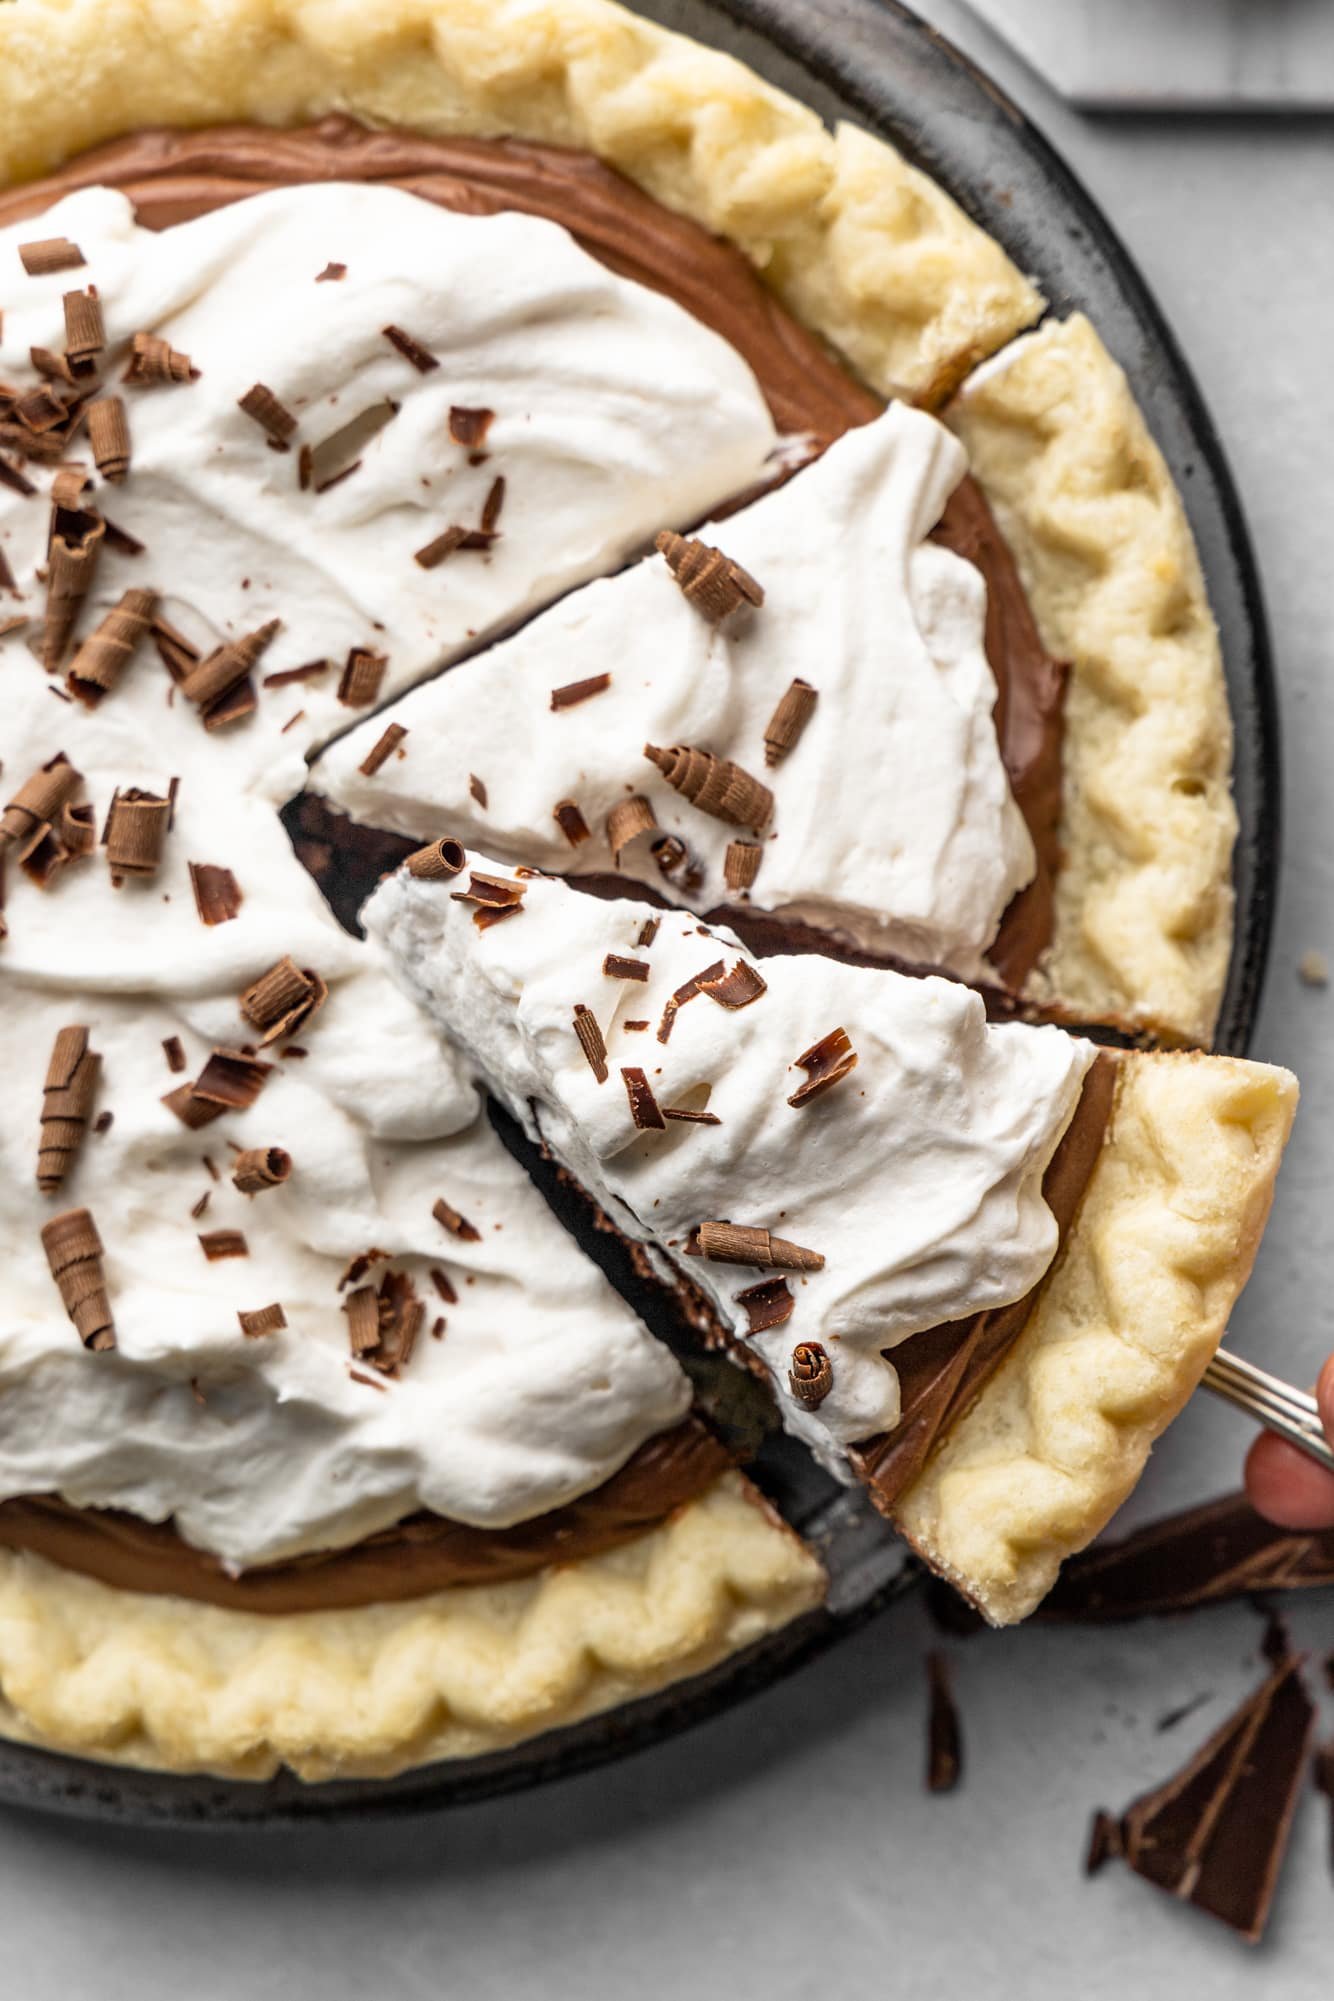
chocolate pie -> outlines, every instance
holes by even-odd
[[[1253,1260],[1296,1097],[1286,1072],[1206,1054],[1230,948],[1229,728],[1215,636],[1182,506],[1121,375],[1085,320],[1056,321],[997,245],[882,141],[820,121],[740,65],[599,0],[407,0],[317,24],[290,0],[193,8],[128,0],[88,11],[24,0],[0,13],[0,981],[0,1204],[7,1258],[0,1349],[0,1732],[105,1759],[246,1776],[368,1774],[499,1747],[701,1671],[820,1603],[824,1574],[709,1423],[680,1364],[611,1289],[492,1130],[479,1084],[539,1138],[693,1329],[767,1384],[783,1422],[997,1623],[1023,1617],[1117,1506],[1202,1372]],[[1172,1048],[1101,1052],[1067,1024],[1107,1025]]]

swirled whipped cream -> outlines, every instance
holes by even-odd
[[[337,697],[341,666],[352,647],[388,656],[378,696],[388,696],[587,577],[615,568],[667,521],[684,525],[756,479],[777,439],[754,375],[729,345],[667,299],[608,271],[557,225],[521,214],[463,217],[390,187],[333,183],[265,192],[157,234],[138,227],[126,196],[102,187],[69,195],[39,218],[0,231],[0,380],[21,389],[38,381],[30,350],[65,350],[64,292],[95,285],[107,336],[102,377],[125,400],[133,457],[124,485],[98,488],[97,504],[145,550],[133,559],[108,548],[98,572],[98,598],[109,602],[133,584],[158,588],[166,615],[203,651],[278,617],[283,627],[262,660],[265,675],[324,658],[329,671],[301,683],[264,689],[244,735],[276,799],[297,789],[303,751],[356,717]],[[37,611],[48,527],[47,482],[39,467],[32,499],[0,485],[0,548]],[[116,379],[135,332],[160,335],[200,371],[188,384],[139,386]],[[21,267],[19,244],[60,235],[79,245],[84,266],[34,277]],[[414,557],[453,526],[477,532],[502,480],[493,538],[425,569]],[[284,451],[237,404],[259,382],[297,421]],[[362,441],[328,452],[334,434],[373,409],[388,421]],[[416,361],[384,334],[395,327],[420,350]],[[303,445],[316,453],[305,489],[300,485]],[[69,455],[89,461],[86,438]]]
[[[520,910],[482,929],[455,884],[416,880],[405,868],[384,882],[364,909],[368,930],[398,977],[491,1088],[554,1152],[620,1227],[688,1275],[770,1369],[786,1422],[836,1471],[847,1446],[893,1426],[901,1406],[892,1350],[921,1330],[1021,1299],[1041,1280],[1057,1249],[1058,1227],[1042,1195],[1042,1177],[1076,1106],[1094,1049],[1054,1028],[988,1024],[980,998],[956,983],[846,966],[823,958],[752,960],[731,934],[672,911],[646,936],[644,907],[585,896],[552,879],[524,875]],[[757,1332],[742,1294],[783,1264],[757,1257],[754,1267],[689,1255],[702,1224],[722,1221],[769,1233],[824,1260],[818,1269],[788,1269],[790,1317]],[[857,1061],[829,1088],[795,1107],[788,1101],[816,1074],[798,1060],[841,1029]],[[830,1358],[833,1384],[816,1409],[794,1396],[788,1378],[795,1343],[820,1342]],[[719,994],[682,992],[709,970],[743,969]],[[712,1124],[655,1115],[655,1111],[707,1112]],[[576,1009],[586,1009],[598,1032],[576,1029]]]
[[[377,725],[352,730],[315,764],[312,785],[362,821],[420,836],[450,832],[504,857],[561,872],[612,868],[607,816],[631,794],[647,799],[657,827],[620,849],[619,868],[702,912],[738,900],[723,871],[729,842],[740,839],[761,847],[749,906],[836,932],[862,947],[980,977],[1007,903],[1033,877],[1034,849],[1003,767],[993,719],[997,685],[984,651],[985,585],[973,565],[927,539],[967,464],[957,440],[929,414],[896,404],[876,421],[849,433],[785,485],[705,533],[764,588],[763,607],[715,625],[687,598],[661,555],[577,592],[486,653],[410,694],[392,713],[408,733],[400,756],[363,771]],[[698,809],[645,757],[645,745],[688,745],[734,761],[773,790],[773,814],[761,830],[743,829]],[[817,693],[798,741],[773,768],[766,764],[765,728],[794,679]],[[574,804],[589,835],[575,845],[552,813],[559,801]],[[558,693],[601,675],[607,684],[564,707]],[[668,884],[658,865],[664,833],[680,843]]]

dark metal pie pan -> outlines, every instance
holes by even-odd
[[[1174,337],[1111,226],[1059,157],[992,81],[895,0],[635,0],[643,12],[731,52],[830,119],[844,116],[882,133],[937,179],[1036,279],[1058,314],[1085,309],[1125,369],[1184,495],[1220,630],[1236,736],[1235,790],[1241,830],[1236,852],[1237,932],[1218,1038],[1221,1049],[1243,1052],[1255,1020],[1270,937],[1279,854],[1280,774],[1275,696],[1263,605],[1242,511],[1217,434]],[[832,1580],[828,1606],[705,1675],[604,1715],[495,1754],[415,1770],[395,1780],[303,1784],[287,1775],[259,1784],[128,1771],[0,1742],[0,1801],[141,1826],[228,1826],[376,1817],[481,1800],[589,1769],[671,1736],[744,1700],[853,1631],[914,1580],[898,1542],[861,1496],[842,1492],[785,1441],[770,1439],[759,1454],[757,1476],[798,1530],[824,1552]]]

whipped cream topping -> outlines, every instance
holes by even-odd
[[[757,836],[708,815],[670,787],[643,747],[687,744],[733,760],[769,785],[776,800],[749,906],[831,930],[862,947],[980,977],[1007,903],[1033,877],[1034,851],[1003,767],[992,716],[997,687],[984,651],[985,585],[974,566],[927,539],[967,464],[960,444],[931,416],[898,403],[877,420],[849,433],[785,485],[705,532],[764,587],[764,606],[716,627],[686,598],[661,555],[574,593],[509,639],[409,695],[393,712],[409,733],[403,754],[368,775],[360,770],[379,726],[355,728],[315,764],[311,784],[362,821],[420,836],[450,832],[504,857],[558,872],[611,869],[606,815],[631,793],[649,800],[659,828],[684,842],[688,858],[664,881],[648,834],[621,850],[620,869],[702,912],[736,899],[723,878],[728,841]],[[817,690],[816,706],[798,742],[775,769],[765,768],[764,728],[794,677]],[[558,801],[576,802],[592,837],[573,848],[552,816]],[[551,708],[552,690],[605,673],[607,688],[569,708]],[[485,800],[470,790],[469,774],[483,777]]]
[[[102,187],[71,194],[39,217],[0,231],[0,380],[20,388],[36,383],[30,348],[64,351],[63,293],[95,284],[106,327],[103,380],[125,400],[134,457],[124,486],[99,488],[97,503],[146,549],[137,559],[106,551],[97,577],[99,603],[136,584],[160,589],[166,615],[204,651],[278,617],[284,626],[261,663],[265,674],[324,658],[333,664],[321,678],[261,692],[259,714],[242,727],[275,799],[300,785],[303,752],[355,718],[336,696],[340,666],[353,646],[389,656],[380,694],[386,697],[587,577],[615,568],[667,522],[683,526],[756,479],[777,439],[754,375],[728,344],[670,301],[606,270],[555,224],[519,214],[463,217],[390,187],[333,183],[266,192],[157,234],[138,227],[126,196]],[[48,530],[47,479],[39,467],[32,499],[0,486],[0,547],[36,613]],[[325,491],[299,490],[300,445],[319,446],[352,420],[388,402],[396,414],[345,458],[359,469]],[[162,335],[201,371],[189,385],[137,387],[116,380],[134,332]],[[413,556],[454,523],[475,530],[497,477],[506,483],[494,542],[424,569]],[[299,420],[289,451],[276,451],[237,401],[259,381]],[[19,244],[66,235],[83,250],[85,266],[37,277],[22,270]],[[481,443],[454,442],[452,409],[494,412]],[[440,364],[422,372],[384,336],[398,325]],[[332,262],[347,267],[342,279],[314,282]],[[134,669],[162,676],[155,659]],[[91,458],[82,437],[70,456]]]
[[[892,1349],[918,1331],[1023,1298],[1040,1280],[1057,1250],[1057,1225],[1042,1195],[1042,1177],[1074,1110],[1095,1049],[1053,1028],[987,1024],[981,998],[952,982],[851,967],[821,958],[751,960],[731,934],[674,911],[664,915],[651,942],[641,943],[645,909],[585,896],[550,878],[526,877],[521,912],[482,931],[448,884],[416,880],[403,869],[383,883],[364,909],[367,928],[400,980],[494,1091],[549,1146],[618,1225],[700,1286],[730,1329],[747,1338],[750,1318],[736,1297],[763,1272],[686,1254],[692,1231],[708,1220],[756,1226],[824,1256],[823,1269],[789,1274],[795,1305],[786,1323],[748,1338],[770,1370],[786,1423],[838,1471],[847,1445],[893,1426],[900,1411]],[[765,989],[750,1005],[727,1009],[702,992],[679,1008],[665,1045],[658,1027],[674,992],[718,960],[758,971]],[[857,1053],[856,1067],[822,1096],[799,1108],[786,1101],[807,1079],[795,1059],[840,1027]],[[794,1398],[787,1379],[794,1345],[818,1340],[832,1361],[832,1390],[814,1411]],[[658,1106],[708,1110],[719,1123],[637,1128],[621,1071],[641,1068]],[[600,1084],[573,1028],[576,1003],[591,1009],[606,1044],[609,1076]],[[646,965],[647,980],[611,977],[603,966],[608,952]]]

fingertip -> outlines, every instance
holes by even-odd
[[[1315,1464],[1306,1454],[1272,1433],[1261,1433],[1248,1452],[1245,1469],[1246,1494],[1257,1511],[1280,1527],[1299,1530],[1322,1530],[1334,1527],[1334,1477]],[[1334,1375],[1327,1367],[1330,1389],[1334,1392]]]
[[[1334,1445],[1334,1354],[1330,1354],[1321,1371],[1316,1385],[1316,1394],[1323,1424],[1330,1441]]]

